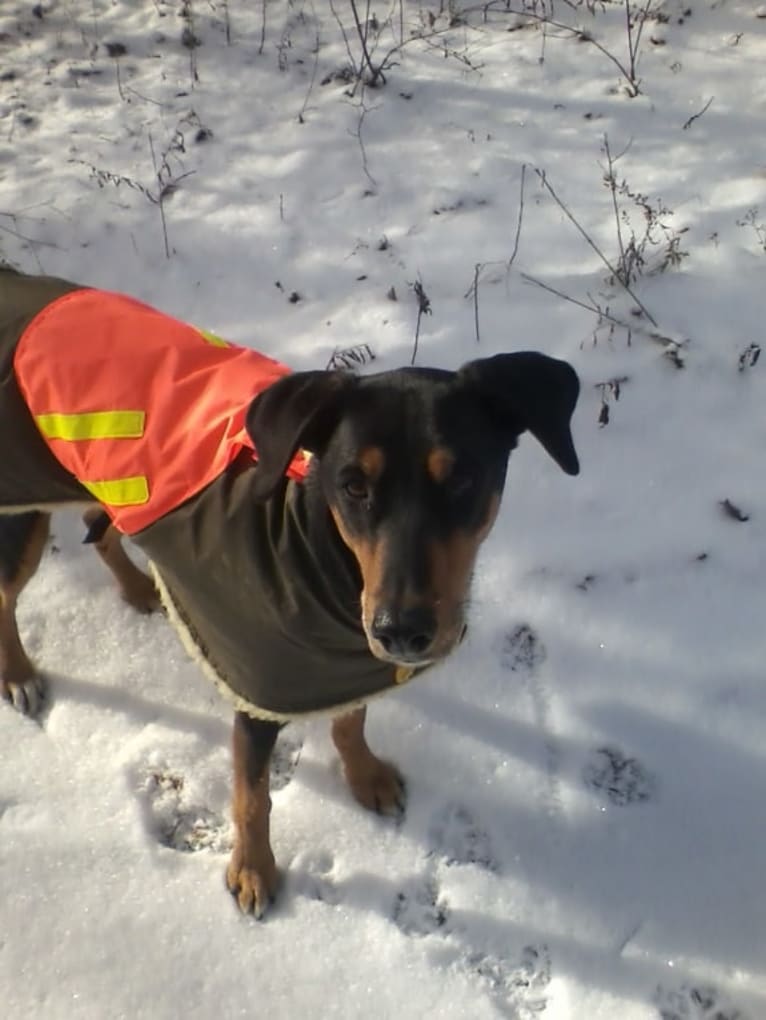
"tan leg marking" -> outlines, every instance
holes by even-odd
[[[28,543],[15,576],[11,581],[0,583],[0,695],[13,703],[16,708],[24,714],[35,716],[40,710],[44,692],[42,680],[37,673],[22,644],[18,629],[15,611],[19,595],[36,571],[41,559],[49,533],[50,515],[41,514],[29,536]]]
[[[130,605],[142,613],[151,613],[160,607],[159,596],[151,578],[134,564],[123,548],[120,533],[110,524],[103,536],[93,544],[100,557],[116,579],[122,598]],[[82,515],[86,525],[90,526],[102,512],[99,507],[91,507]]]
[[[235,725],[233,743],[234,765],[234,780],[232,814],[235,826],[235,841],[226,874],[227,887],[236,898],[242,913],[251,913],[260,920],[275,896],[279,882],[279,875],[270,842],[270,821],[271,801],[269,789],[269,772],[268,757],[257,778],[250,767],[251,751],[247,734]]]
[[[369,748],[364,735],[366,708],[362,707],[346,715],[336,717],[332,724],[332,738],[340,756],[347,781],[356,800],[366,808],[382,814],[402,815],[405,804],[405,787],[403,777],[393,765],[376,757]]]

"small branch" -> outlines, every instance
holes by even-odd
[[[621,267],[625,267],[626,263],[625,254],[625,250],[623,241],[617,196],[617,184],[614,169],[615,161],[612,157],[608,140],[608,135],[604,134],[604,150],[606,154],[608,168],[606,176],[606,182],[610,190],[612,201],[620,256],[619,263]]]
[[[516,10],[508,6],[503,1],[503,9],[511,13],[534,20],[569,33],[575,36],[581,41],[591,44],[617,67],[621,74],[631,86],[635,87],[630,71],[618,58],[586,31],[552,19],[547,13],[537,13],[526,9]]]
[[[261,0],[262,4],[261,17],[261,23],[260,42],[258,52],[259,56],[263,54],[264,50],[266,34],[267,17],[266,13],[267,9],[267,0]]]
[[[315,40],[314,59],[311,75],[308,88],[301,108],[297,118],[299,123],[303,124],[305,112],[315,84],[319,58],[320,43],[319,30],[317,29]]]
[[[634,39],[630,27],[628,32],[631,69],[631,78],[638,92],[638,81],[636,74],[638,55],[642,33],[653,2],[653,0],[647,0],[642,12],[637,18],[638,24],[638,28]],[[626,0],[626,9],[628,12],[628,17],[630,20],[630,1]]]
[[[507,265],[507,270],[509,273],[517,254],[519,247],[524,209],[525,190],[526,164],[522,164],[520,182],[519,207],[515,237],[513,250]]]
[[[524,282],[538,287],[562,299],[596,315],[602,320],[606,321],[626,330],[629,335],[636,333],[664,347],[667,351],[680,352],[686,346],[686,342],[678,341],[653,330],[649,330],[634,323],[628,323],[616,317],[601,307],[594,301],[590,303],[580,300],[522,271],[519,275]]]
[[[714,96],[711,97],[698,113],[693,115],[683,124],[682,129],[686,130],[710,108],[714,100]]]
[[[373,66],[370,54],[367,45],[367,32],[366,27],[369,22],[369,3],[364,29],[362,26],[359,17],[355,0],[349,0],[357,32],[361,45],[364,60],[369,70],[371,76],[369,84],[373,86],[377,85],[378,77],[385,85],[386,79],[381,66],[377,68]]]
[[[426,294],[422,285],[422,282],[418,279],[413,285],[413,290],[418,300],[418,311],[413,349],[411,361],[411,365],[414,365],[417,357],[421,321],[424,314],[432,315],[432,310],[430,300]]]
[[[536,167],[535,172],[543,185],[560,208],[608,269],[612,275],[622,286],[638,306],[651,323],[656,327],[658,324],[652,315],[630,287],[626,281],[621,279],[620,275],[593,240],[580,224],[565,204],[559,197],[548,181],[545,172]]]
[[[483,263],[476,263],[474,269],[474,277],[472,286],[474,313],[474,318],[476,342],[478,345],[480,342],[479,309],[479,279],[481,271],[483,267]]]
[[[358,104],[359,115],[355,132],[351,132],[357,139],[362,159],[362,168],[374,191],[377,191],[377,182],[373,177],[369,171],[366,151],[362,135],[362,131],[365,117],[370,110],[364,103],[364,96],[362,95]]]
[[[480,344],[479,311],[479,281],[481,273],[488,265],[494,265],[505,264],[507,277],[518,253],[524,212],[525,181],[526,173],[526,164],[522,164],[521,170],[519,206],[513,249],[510,258],[504,264],[498,261],[486,263],[476,263],[474,269],[474,277],[472,285],[466,293],[465,297],[473,296],[476,343]]]

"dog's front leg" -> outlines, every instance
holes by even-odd
[[[83,515],[83,521],[89,529],[89,534],[85,541],[94,545],[97,553],[116,579],[122,598],[130,605],[142,613],[150,613],[159,608],[160,602],[158,593],[151,578],[137,567],[128,556],[123,547],[120,533],[111,524],[107,515],[98,505],[87,509]]]
[[[16,606],[19,595],[36,570],[42,556],[49,532],[50,516],[46,513],[33,511],[9,516],[0,515],[0,697],[10,701],[23,713],[34,716],[39,712],[43,699],[43,685],[21,642],[16,619]]]
[[[366,711],[364,707],[342,716],[336,717],[332,724],[332,738],[341,758],[346,778],[354,796],[364,807],[382,814],[402,815],[405,804],[405,787],[403,777],[393,765],[378,758],[369,748],[364,733]]]
[[[253,718],[245,713],[236,712],[233,734],[233,755],[234,777],[232,812],[235,828],[235,842],[227,872],[227,885],[244,913],[252,913],[258,918],[262,917],[277,890],[278,874],[270,842],[269,829],[271,801],[269,791],[269,759],[282,724]]]

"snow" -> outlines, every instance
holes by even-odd
[[[572,361],[583,384],[574,430],[583,473],[571,480],[527,437],[513,455],[504,505],[477,569],[469,637],[448,662],[370,709],[370,743],[406,773],[410,802],[401,825],[363,813],[345,789],[323,721],[287,728],[274,761],[273,845],[286,876],[278,905],[262,923],[239,917],[222,883],[229,840],[229,712],[160,617],[139,618],[119,601],[72,514],[55,518],[53,542],[19,609],[23,640],[50,682],[51,704],[40,726],[0,705],[0,988],[3,1017],[56,1019],[273,1016],[590,1020],[755,1020],[766,1015],[766,941],[763,623],[766,613],[765,367],[744,353],[763,338],[766,196],[763,138],[766,19],[746,0],[665,1],[640,38],[637,97],[605,52],[559,28],[478,9],[448,31],[442,4],[406,1],[376,10],[384,51],[430,10],[439,34],[401,48],[382,88],[355,90],[330,76],[349,61],[338,19],[359,56],[348,3],[51,1],[0,8],[0,254],[20,267],[123,291],[302,369],[326,366],[336,348],[368,343],[381,370],[410,362],[418,310],[412,284],[420,280],[433,308],[421,321],[417,363],[451,367],[498,351],[531,348]],[[619,179],[646,198],[667,229],[632,288],[654,320],[641,315],[534,170],[610,261],[619,256],[612,197],[604,182],[606,134]],[[588,31],[611,55],[627,60],[624,7],[546,2],[527,6]],[[623,239],[644,234],[641,208],[621,194]],[[631,325],[629,331],[528,281],[530,277]],[[163,200],[170,257],[165,253],[156,170],[178,189]],[[657,270],[670,237],[686,255],[663,272]],[[479,264],[479,343],[470,290]],[[202,43],[191,50],[180,43],[184,27]],[[622,378],[620,400],[600,384]],[[598,425],[604,392],[610,421]],[[726,499],[748,520],[723,512]]]

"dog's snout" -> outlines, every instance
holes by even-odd
[[[379,609],[374,616],[371,629],[372,635],[381,645],[388,655],[406,660],[415,660],[423,658],[432,644],[436,633],[437,626],[436,617],[430,609],[423,607],[415,607],[396,611],[387,608]]]

